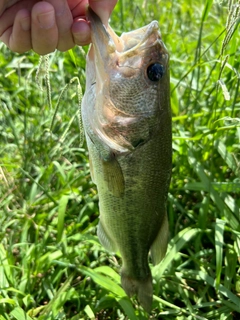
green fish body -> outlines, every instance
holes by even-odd
[[[96,14],[89,8],[88,14],[91,25],[92,45],[88,53],[86,73],[87,83],[82,105],[82,115],[89,153],[90,166],[92,179],[97,186],[99,197],[100,220],[98,227],[98,236],[100,241],[105,248],[114,252],[120,252],[122,259],[121,283],[126,293],[130,296],[136,294],[140,303],[147,311],[151,310],[153,290],[151,273],[148,262],[148,256],[150,251],[153,264],[158,264],[164,256],[166,251],[168,238],[168,222],[166,210],[166,203],[171,174],[171,158],[172,154],[169,65],[169,54],[161,38],[158,23],[154,21],[143,28],[117,36],[110,27],[106,28]]]

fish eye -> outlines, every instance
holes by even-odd
[[[150,65],[149,65],[147,69],[147,75],[150,81],[156,82],[160,80],[163,76],[165,72],[165,67],[159,63],[154,63]]]

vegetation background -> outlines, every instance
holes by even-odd
[[[119,277],[121,258],[103,250],[96,236],[96,227],[98,220],[98,198],[96,188],[90,180],[88,158],[81,126],[79,131],[78,111],[85,82],[85,60],[87,48],[77,48],[65,53],[57,52],[41,59],[35,53],[20,55],[10,52],[1,42],[0,47],[0,320],[63,319],[71,320],[88,319],[146,319],[150,318],[138,305],[136,300],[127,298],[120,286]],[[120,0],[111,17],[111,25],[119,33],[143,26],[155,19],[159,21],[163,38],[171,54],[171,95],[173,118],[173,176],[169,193],[168,210],[170,225],[170,241],[167,255],[160,265],[152,268],[154,283],[154,302],[150,319],[218,319],[223,320],[240,319],[240,101],[239,87],[240,45],[239,29],[240,15],[240,1],[154,0],[125,1]]]

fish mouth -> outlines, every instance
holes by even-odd
[[[115,43],[110,35],[110,34],[105,26],[95,12],[89,7],[88,6],[87,17],[91,24],[91,39],[94,49],[94,54],[95,64],[96,68],[99,68],[104,62],[104,65],[107,61],[111,60],[117,49]],[[117,37],[118,38],[114,31],[112,29],[113,36]]]
[[[122,41],[124,44],[123,52],[124,52],[129,55],[130,54],[135,51],[140,49],[143,47],[149,47],[154,46],[160,39],[161,41],[161,35],[159,29],[159,25],[157,21],[152,21],[151,23],[146,26],[143,27],[136,30],[125,33],[123,33],[121,37]]]
[[[109,67],[115,65],[121,65],[124,61],[130,57],[136,56],[136,57],[140,55],[142,51],[150,50],[151,47],[158,45],[162,47],[165,52],[166,49],[161,38],[161,34],[159,30],[159,25],[157,21],[153,21],[148,25],[133,31],[123,33],[120,38],[108,25],[107,29],[99,17],[95,13],[89,6],[87,15],[89,20],[91,24],[91,38],[94,48],[94,56],[96,65],[96,69],[100,69],[102,64],[105,72],[109,71]]]

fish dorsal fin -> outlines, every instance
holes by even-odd
[[[118,161],[115,157],[111,157],[113,158],[107,161],[102,160],[103,175],[104,179],[107,184],[109,192],[113,194],[114,196],[118,197],[122,197],[124,193],[124,178],[122,170],[120,165]]]
[[[169,232],[168,221],[167,213],[165,213],[163,219],[160,229],[157,236],[154,241],[151,247],[151,254],[153,265],[155,265],[159,264],[165,255],[167,249],[168,239]]]

